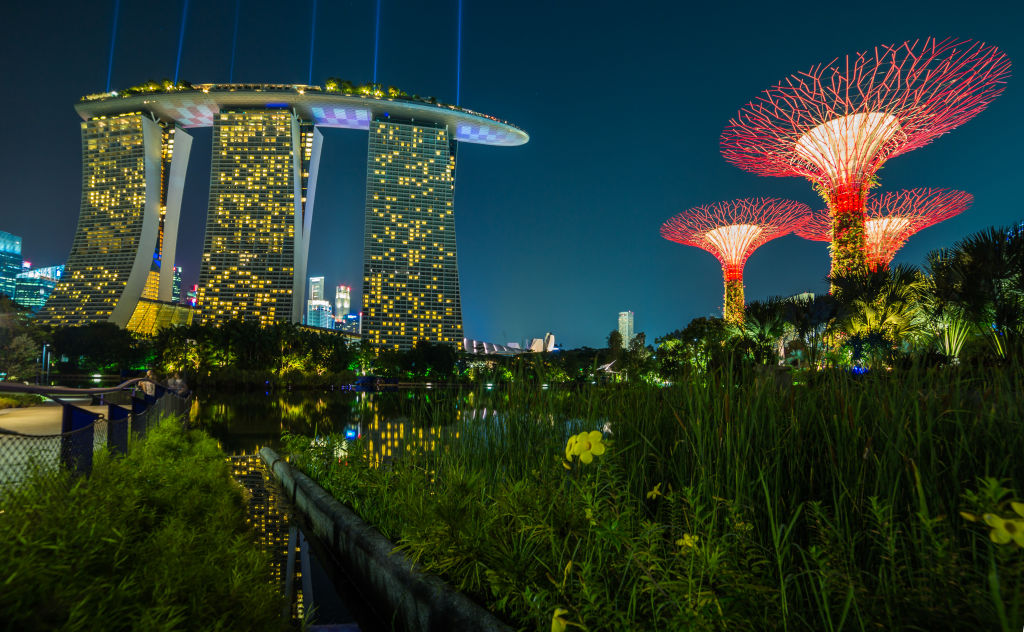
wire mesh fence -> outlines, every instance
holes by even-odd
[[[31,478],[57,480],[60,470],[67,470],[77,475],[91,473],[94,452],[105,448],[114,454],[127,454],[130,444],[129,437],[145,438],[151,425],[164,416],[175,416],[185,423],[193,399],[160,389],[157,395],[131,398],[130,408],[108,403],[106,413],[96,412],[53,397],[61,406],[62,432],[55,434],[27,434],[0,428],[0,502],[6,496],[8,491]]]

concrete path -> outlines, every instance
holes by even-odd
[[[25,434],[46,435],[57,434],[61,433],[62,407],[58,404],[50,402],[39,406],[24,408],[9,408],[0,410],[0,428]],[[92,412],[97,412],[106,415],[108,406],[88,406],[76,402],[76,405]]]

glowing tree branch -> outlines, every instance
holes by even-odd
[[[743,286],[743,267],[755,249],[770,240],[793,231],[805,221],[810,210],[806,205],[794,201],[769,198],[747,198],[695,207],[673,217],[662,225],[660,232],[665,239],[703,249],[714,255],[722,265],[725,289],[723,313],[726,320],[736,323],[742,322],[744,305]]]
[[[721,151],[728,161],[748,171],[765,176],[799,176],[811,180],[827,204],[830,213],[832,242],[832,274],[862,271],[865,267],[865,201],[877,172],[888,159],[920,147],[974,117],[1003,92],[1010,73],[1010,60],[997,48],[980,42],[930,39],[880,47],[835,60],[786,78],[740,110],[721,135]]]
[[[872,271],[887,268],[897,252],[912,235],[926,228],[962,213],[973,203],[973,196],[968,193],[954,190],[920,188],[888,193],[867,202],[865,229],[865,253],[867,268]],[[832,226],[827,210],[812,215],[804,225],[794,232],[807,239],[821,241],[832,241]]]

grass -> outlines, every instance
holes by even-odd
[[[402,457],[384,464],[361,443],[330,437],[325,444],[300,437],[287,438],[296,463],[410,554],[424,569],[438,573],[522,629],[548,630],[555,608],[567,608],[566,620],[592,630],[761,629],[780,630],[928,630],[977,629],[1019,630],[1024,622],[1024,549],[992,543],[985,522],[966,520],[960,513],[1010,515],[1008,502],[1024,493],[1023,369],[1013,364],[997,367],[916,367],[858,375],[836,371],[790,376],[738,369],[691,376],[665,390],[641,385],[556,392],[518,386],[493,394],[472,392],[461,410],[445,407],[440,414],[425,404],[409,418],[449,424],[444,430],[424,433],[435,443],[410,441]],[[563,467],[565,441],[573,433],[602,427],[609,424],[608,451],[590,463]],[[466,413],[486,407],[501,412],[484,417]]]
[[[225,459],[213,440],[199,431],[183,431],[175,420],[165,419],[121,459],[98,452],[90,477],[73,478],[68,474],[36,476],[7,495],[0,517],[0,618],[10,630],[171,630],[288,629],[280,617],[284,598],[270,576],[270,563],[256,547],[246,524],[241,489],[233,482]]]

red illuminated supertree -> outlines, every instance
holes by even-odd
[[[910,236],[926,228],[962,213],[973,203],[973,195],[962,191],[940,189],[919,188],[904,190],[869,199],[867,203],[865,229],[865,255],[867,268],[871,271],[887,268],[894,256]],[[796,232],[799,236],[815,241],[831,241],[832,224],[827,210],[813,214]]]
[[[795,201],[770,198],[746,198],[694,207],[671,218],[662,225],[660,232],[663,237],[671,241],[704,249],[714,255],[722,265],[725,286],[723,312],[725,319],[736,324],[742,322],[744,305],[743,286],[743,267],[755,249],[770,240],[790,233],[805,221],[810,211],[808,206]]]
[[[721,150],[727,161],[756,174],[772,176],[802,176],[812,181],[828,206],[832,227],[832,274],[865,270],[865,202],[868,191],[876,183],[876,173],[886,160],[924,145],[975,116],[1003,91],[1010,72],[1010,60],[997,48],[980,42],[930,39],[887,46],[841,58],[787,78],[741,109],[721,135]]]

